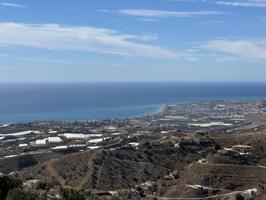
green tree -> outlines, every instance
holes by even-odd
[[[10,190],[21,186],[22,185],[22,181],[16,176],[2,176],[4,177],[0,177],[0,200],[5,200],[9,191]]]
[[[86,200],[85,196],[83,194],[76,190],[69,188],[65,188],[61,187],[59,193],[60,191],[60,194],[62,198],[62,200]]]
[[[9,190],[9,191],[7,195],[6,200],[39,200],[39,195],[36,193],[30,190],[28,190],[20,188],[16,188]]]

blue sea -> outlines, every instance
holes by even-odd
[[[48,120],[64,120],[68,121],[81,120],[104,119],[122,118],[146,115],[158,111],[163,105],[171,103],[180,103],[215,100],[239,100],[266,99],[266,83],[104,83],[48,84],[2,84],[0,86],[0,123],[7,123],[24,122]]]

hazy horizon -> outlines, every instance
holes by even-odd
[[[105,81],[91,82],[89,81],[85,82],[71,81],[65,82],[67,81],[61,82],[36,82],[15,82],[11,81],[9,82],[0,82],[0,85],[4,85],[6,84],[10,85],[23,84],[27,85],[32,84],[218,84],[216,85],[221,84],[266,84],[266,81],[119,81],[121,82],[115,81],[109,81],[103,82]]]

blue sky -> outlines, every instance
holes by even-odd
[[[155,82],[178,82],[247,81],[266,81],[266,0],[99,0],[95,1],[83,0],[29,0],[11,1],[0,1],[0,82]]]

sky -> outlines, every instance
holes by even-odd
[[[96,0],[11,0],[0,1],[0,82],[247,82],[266,82],[266,0]]]

